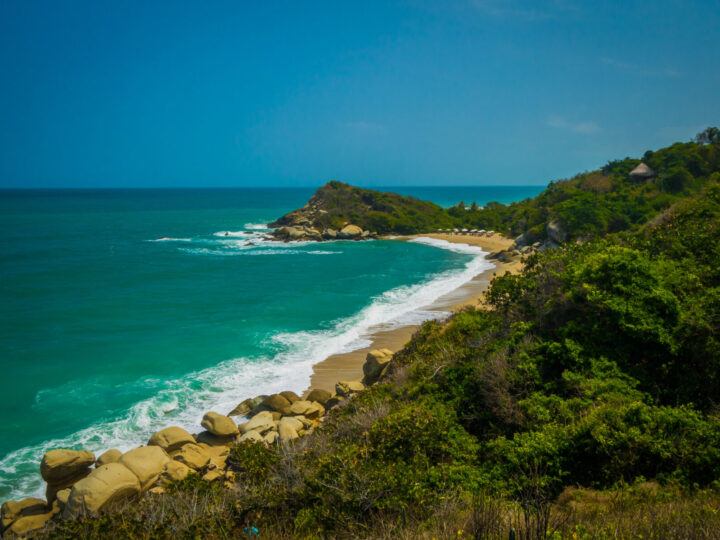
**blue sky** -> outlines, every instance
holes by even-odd
[[[362,185],[399,185],[540,184],[679,140],[687,140],[707,125],[720,125],[720,1],[681,0],[577,2],[573,1],[472,0],[373,2],[228,2],[62,1],[2,0],[0,10],[0,187],[23,187],[317,185],[333,177]]]

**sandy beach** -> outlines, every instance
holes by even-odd
[[[341,380],[357,380],[363,378],[362,367],[369,349],[387,348],[394,352],[404,348],[418,327],[416,324],[388,330],[380,329],[367,337],[372,343],[367,347],[347,353],[332,355],[314,366],[309,388],[318,388],[333,391],[337,382]],[[450,293],[441,297],[435,302],[423,309],[430,311],[452,312],[468,306],[477,306],[482,304],[484,294],[494,276],[508,272],[515,273],[521,271],[522,262],[503,263],[493,259],[494,267],[483,272]],[[475,236],[452,234],[429,233],[420,235],[393,237],[393,240],[405,241],[420,237],[432,238],[454,243],[478,246],[489,253],[507,249],[513,244],[512,240],[498,234],[490,236]]]

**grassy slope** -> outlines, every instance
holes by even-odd
[[[237,447],[232,451],[240,483],[233,493],[195,481],[177,486],[173,493],[128,506],[122,513],[62,526],[55,535],[92,537],[119,531],[126,537],[186,536],[221,537],[237,535],[248,525],[258,526],[265,537],[506,538],[511,526],[525,538],[539,538],[553,528],[561,538],[713,538],[720,526],[720,306],[720,186],[714,171],[701,170],[681,192],[667,193],[661,185],[629,186],[630,192],[647,190],[659,211],[642,196],[634,199],[640,218],[618,234],[533,255],[523,275],[497,278],[490,291],[491,310],[466,310],[445,323],[426,323],[395,360],[388,378],[331,415],[324,428],[290,448]],[[558,211],[561,203],[546,205],[548,192],[526,205]],[[717,155],[718,147],[684,146],[700,155]],[[608,191],[595,194],[603,202]]]

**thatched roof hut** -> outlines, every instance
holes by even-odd
[[[642,162],[632,170],[629,174],[630,178],[641,180],[648,179],[657,175],[649,166]]]

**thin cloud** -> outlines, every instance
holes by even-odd
[[[550,127],[587,135],[596,133],[601,131],[600,125],[592,121],[587,121],[573,122],[559,116],[553,116],[547,119],[546,124]]]
[[[657,69],[607,57],[602,57],[599,61],[603,64],[609,66],[618,70],[637,74],[642,76],[672,78],[678,78],[682,76],[681,72],[673,68],[668,67],[668,68]]]

